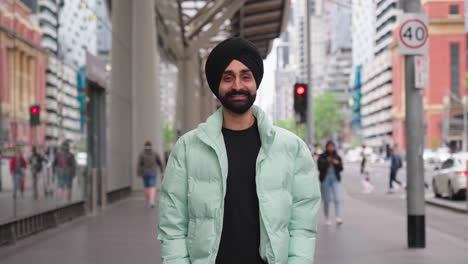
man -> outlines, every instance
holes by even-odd
[[[54,171],[57,175],[58,181],[58,187],[57,198],[61,201],[63,193],[66,189],[67,193],[67,201],[70,202],[72,198],[72,188],[73,178],[75,177],[76,167],[76,162],[75,157],[70,151],[70,147],[68,141],[62,142],[61,150],[56,154],[53,165]]]
[[[10,161],[10,172],[12,176],[13,188],[13,198],[16,198],[18,189],[20,190],[21,196],[22,197],[24,197],[25,187],[25,183],[26,179],[25,174],[25,170],[27,166],[26,161],[23,156],[22,152],[21,147],[17,146],[15,151],[15,155]]]
[[[402,166],[402,161],[399,155],[395,154],[393,149],[390,149],[389,151],[391,164],[390,168],[390,172],[389,189],[388,193],[394,193],[395,191],[395,189],[393,187],[393,182],[395,182],[399,185],[402,186],[403,184],[398,180],[397,179],[397,175],[398,171]]]
[[[146,203],[148,208],[155,208],[155,197],[157,178],[157,171],[159,167],[162,173],[163,169],[164,170],[162,162],[158,154],[152,150],[152,144],[150,141],[146,141],[144,145],[144,149],[139,156],[138,163],[138,169],[137,174],[139,178],[143,179],[145,197]]]
[[[316,168],[310,152],[304,142],[290,132],[271,125],[263,111],[253,105],[263,74],[263,61],[256,47],[250,42],[240,38],[231,38],[222,42],[212,50],[206,63],[205,72],[209,87],[222,103],[222,107],[197,128],[181,137],[176,144],[169,159],[162,187],[159,216],[159,236],[163,263],[222,264],[239,263],[252,264],[263,263],[274,264],[313,263],[315,246],[317,215],[320,204],[320,193]]]
[[[42,170],[43,164],[46,160],[37,150],[35,146],[32,149],[32,153],[29,159],[29,161],[31,168],[31,172],[33,179],[33,197],[36,201],[38,198],[38,177],[40,174]]]

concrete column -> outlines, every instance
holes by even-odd
[[[183,134],[197,127],[200,122],[202,122],[201,113],[201,104],[204,103],[201,93],[200,68],[199,59],[197,54],[193,55],[193,56],[180,60],[178,64],[179,73],[178,77],[177,102],[176,125],[176,129],[180,131]]]
[[[160,113],[160,91],[157,67],[159,58],[156,39],[155,8],[155,4],[153,0],[145,1],[133,1],[132,52],[132,66],[133,74],[132,83],[134,99],[133,100],[133,159],[132,157],[134,176],[137,169],[137,160],[139,153],[143,150],[145,141],[150,140],[153,144],[154,150],[159,152],[163,158],[164,148],[162,137],[162,125]],[[133,176],[133,188],[138,189],[142,188],[141,180]]]
[[[131,186],[131,179],[135,177],[135,173],[132,169],[132,97],[132,61],[131,57],[132,37],[131,31],[132,19],[132,0],[117,0],[112,2],[112,28],[113,26],[111,58],[112,63],[111,82],[111,86],[109,89],[109,110],[107,156],[108,178],[109,191]]]
[[[205,83],[201,89],[202,99],[202,111],[201,118],[203,123],[210,115],[214,113],[215,109],[215,103],[214,105],[215,100],[211,91],[207,83]]]

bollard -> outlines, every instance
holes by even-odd
[[[101,192],[100,190],[101,196],[101,208],[103,209],[106,207],[107,203],[107,189],[108,183],[107,179],[108,179],[107,175],[107,171],[106,168],[101,168]]]
[[[98,190],[97,183],[98,169],[94,168],[91,171],[91,194],[91,213],[96,215],[97,211],[98,204],[97,197]]]

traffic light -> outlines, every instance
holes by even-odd
[[[294,109],[297,114],[299,114],[300,118],[300,122],[305,122],[306,120],[307,103],[307,99],[308,85],[303,83],[296,83],[294,86]]]
[[[31,106],[30,107],[30,126],[36,126],[40,125],[40,106],[38,105],[33,105]]]

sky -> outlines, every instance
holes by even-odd
[[[272,50],[264,61],[264,75],[259,89],[257,93],[256,105],[257,105],[271,116],[269,117],[272,118],[271,113],[272,105],[274,101],[275,91],[275,81],[276,59],[276,52],[272,52],[276,49],[277,43],[276,39],[273,44]]]

